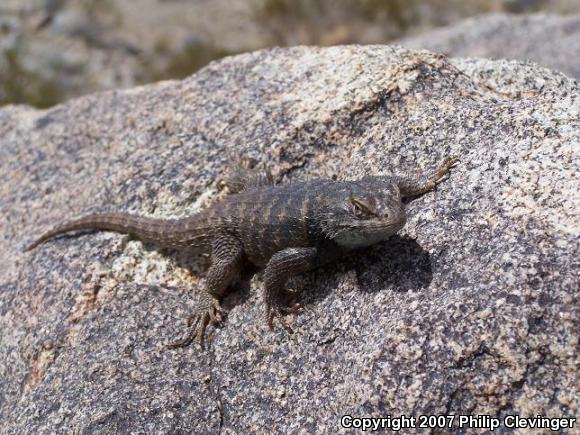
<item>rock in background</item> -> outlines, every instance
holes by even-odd
[[[138,84],[163,79],[184,77],[216,58],[261,46],[250,20],[250,2],[242,0],[211,0],[172,1],[144,0],[131,1],[105,0],[3,0],[0,6],[0,104],[13,103],[25,103],[42,107],[47,107],[72,97],[101,90],[132,87]]]
[[[299,48],[262,51],[215,62],[187,80],[83,97],[46,111],[13,106],[0,110],[0,418],[7,433],[74,432],[294,432],[336,432],[342,415],[367,416],[440,414],[577,416],[578,412],[578,243],[580,106],[578,84],[564,75],[531,64],[514,61],[448,59],[440,55],[385,46],[322,48]],[[307,310],[292,321],[293,335],[280,328],[270,331],[264,321],[260,277],[226,299],[227,319],[204,352],[195,346],[169,352],[163,345],[183,334],[188,308],[203,285],[200,262],[191,262],[191,274],[182,267],[189,259],[109,232],[56,239],[27,254],[21,248],[60,220],[88,211],[122,210],[165,218],[189,214],[215,200],[215,180],[242,155],[271,165],[281,182],[318,177],[352,178],[430,167],[451,154],[461,157],[461,163],[438,189],[409,204],[409,222],[403,231],[388,242],[292,280]]]
[[[502,14],[491,14],[465,20],[445,28],[424,33],[418,36],[403,39],[396,42],[410,48],[422,48],[458,57],[473,57],[530,60],[546,67],[560,71],[575,79],[580,80],[580,15],[562,16],[541,14],[518,16]]]
[[[579,13],[580,6],[576,0],[475,0],[467,2],[458,0],[173,0],[1,0],[0,5],[0,105],[11,103],[29,104],[38,107],[48,107],[73,97],[101,90],[124,88],[160,80],[184,78],[213,60],[228,55],[272,46],[386,43],[394,39],[450,24],[474,14],[490,12],[530,12],[540,10],[552,13]],[[554,26],[548,21],[546,33],[555,38]],[[559,29],[557,33],[559,39],[567,30]],[[524,48],[529,41],[519,39]],[[547,45],[538,37],[541,47]]]

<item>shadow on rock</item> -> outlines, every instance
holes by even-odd
[[[396,235],[387,241],[368,250],[362,251],[360,256],[352,257],[359,287],[362,291],[373,292],[387,289],[399,292],[405,292],[409,290],[418,290],[428,287],[433,278],[432,268],[430,256],[415,240]]]
[[[344,272],[354,270],[356,275],[357,287],[363,292],[373,293],[380,291],[388,291],[405,292],[409,290],[417,290],[429,287],[433,277],[430,255],[414,240],[396,235],[385,242],[376,246],[358,251],[327,265],[308,273],[289,279],[288,287],[298,289],[300,294],[299,300],[307,305],[325,298],[339,286],[341,272],[335,269],[339,268]]]

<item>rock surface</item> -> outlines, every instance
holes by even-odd
[[[87,96],[42,112],[18,105],[0,110],[0,420],[6,433],[79,432],[292,432],[302,428],[308,433],[337,431],[341,415],[366,416],[441,414],[575,416],[578,412],[578,250],[579,96],[577,83],[559,73],[517,61],[463,60],[387,46],[299,48],[255,52],[214,63],[187,80]],[[280,328],[267,330],[259,293],[261,278],[225,299],[230,314],[205,351],[193,346],[173,352],[163,345],[183,333],[188,308],[202,284],[199,262],[108,232],[57,239],[25,254],[21,248],[57,221],[88,211],[122,210],[167,218],[194,212],[216,196],[214,181],[241,155],[269,164],[280,182],[317,177],[350,178],[430,167],[450,154],[460,156],[461,164],[438,190],[409,203],[409,221],[402,233],[387,243],[295,279],[291,285],[301,292],[306,311],[293,320],[294,335]]]
[[[497,13],[471,18],[442,29],[426,32],[418,36],[402,39],[398,43],[409,48],[424,49],[445,53],[451,56],[462,57],[500,58],[509,59],[530,60],[546,67],[560,71],[573,78],[580,79],[580,15],[565,16],[541,14],[517,16]]]

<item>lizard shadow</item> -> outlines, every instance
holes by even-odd
[[[420,290],[428,287],[433,279],[433,274],[430,254],[419,245],[415,240],[405,237],[394,235],[387,241],[366,249],[356,251],[333,264],[321,267],[313,276],[301,280],[300,290],[310,286],[316,289],[312,292],[302,292],[301,299],[307,304],[324,299],[329,294],[339,285],[340,279],[339,274],[333,273],[329,270],[339,268],[339,272],[346,273],[353,270],[359,292],[372,293],[385,290],[403,293],[412,290]]]
[[[433,278],[432,264],[429,252],[423,249],[415,240],[395,235],[385,243],[381,243],[364,255],[354,259],[353,268],[356,274],[358,283],[363,292],[374,292],[387,288],[397,292],[403,292],[428,288]]]

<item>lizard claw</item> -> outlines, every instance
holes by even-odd
[[[197,341],[203,349],[204,347],[205,330],[210,321],[210,316],[207,312],[201,315],[192,315],[188,320],[188,324],[189,330],[185,337],[166,344],[166,348],[173,349],[189,346],[193,341]]]
[[[221,306],[217,300],[213,302],[212,306],[209,310],[208,312],[210,319],[211,324],[215,326],[219,325],[222,323],[224,316],[224,312]]]
[[[437,171],[431,180],[431,189],[433,189],[449,177],[449,173],[452,168],[458,165],[459,159],[455,157],[451,157],[444,160],[439,167]]]
[[[278,317],[281,325],[289,332],[294,333],[284,318],[285,315],[297,315],[302,309],[302,305],[294,301],[295,296],[294,292],[286,291],[282,295],[280,303],[271,305],[269,303],[266,308],[266,317],[269,328],[271,331],[273,328],[274,318]]]
[[[292,306],[280,307],[280,312],[286,315],[294,315],[299,313],[302,309],[302,305],[299,303],[294,303]]]
[[[213,325],[220,325],[223,319],[223,310],[217,300],[215,300],[210,308],[206,311],[202,313],[196,313],[192,314],[188,317],[187,324],[189,330],[185,337],[166,344],[167,349],[174,349],[188,346],[195,341],[199,343],[202,349],[204,348],[205,340],[205,332],[207,327],[210,323]]]

